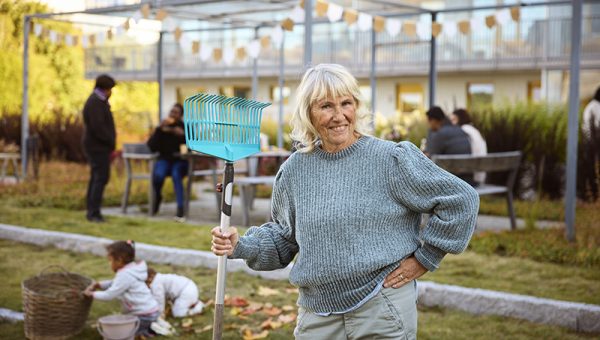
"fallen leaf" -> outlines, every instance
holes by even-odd
[[[187,318],[182,320],[181,325],[184,328],[188,328],[192,326],[193,322],[194,321],[190,318]]]
[[[279,328],[283,325],[283,323],[279,321],[275,321],[271,318],[269,318],[262,323],[261,326],[262,329],[274,329],[272,330]]]
[[[272,308],[273,307],[272,303],[265,303],[264,306],[264,308]]]
[[[277,290],[267,287],[263,286],[259,286],[258,291],[258,295],[263,296],[268,296],[279,295],[282,293]]]
[[[286,293],[291,294],[299,294],[299,292],[298,288],[287,288],[285,289]]]
[[[251,302],[241,313],[241,315],[250,315],[255,313],[263,308],[263,304],[261,303]]]
[[[291,314],[284,315],[280,315],[278,318],[278,322],[279,321],[286,324],[289,323],[291,323],[295,321],[297,316],[295,313],[291,313]]]
[[[281,314],[282,312],[283,311],[279,308],[277,307],[273,307],[271,308],[264,308],[263,311],[266,314],[270,316],[277,316]]]
[[[263,339],[265,338],[269,335],[269,331],[267,330],[263,330],[262,332],[258,333],[253,333],[250,329],[246,329],[243,334],[243,339],[246,340],[250,340]]]
[[[239,307],[232,307],[230,311],[230,315],[235,316],[239,315],[242,311],[243,310]]]
[[[195,332],[196,333],[200,333],[205,332],[211,330],[213,326],[212,325],[208,325],[200,329],[196,329]]]
[[[230,298],[226,298],[224,302],[224,303],[227,306],[240,307],[245,307],[249,305],[248,301],[245,299],[241,297],[234,297]]]
[[[282,308],[282,310],[286,312],[295,311],[296,309],[296,307],[289,305],[284,305]]]

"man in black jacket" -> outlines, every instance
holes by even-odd
[[[177,103],[173,105],[168,117],[161,122],[148,141],[147,144],[153,152],[158,152],[159,156],[153,170],[153,185],[156,196],[155,204],[152,211],[153,215],[157,213],[162,199],[161,191],[166,177],[171,176],[176,196],[177,206],[177,210],[175,220],[179,222],[184,222],[184,198],[183,179],[187,174],[188,162],[179,156],[180,149],[180,145],[185,144],[185,138],[183,118],[183,108],[181,104]]]
[[[113,117],[108,100],[116,83],[114,79],[107,75],[101,75],[96,78],[96,83],[93,92],[87,100],[83,109],[83,114],[85,129],[83,140],[83,147],[91,168],[90,177],[87,192],[87,220],[94,222],[105,222],[100,210],[105,185],[107,184],[110,176],[110,154],[115,150],[116,132]]]

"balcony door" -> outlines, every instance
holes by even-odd
[[[420,113],[424,113],[424,90],[422,85],[414,83],[410,84],[405,84],[401,83],[396,85],[396,96],[397,100],[396,107],[397,112],[403,114],[407,113],[408,114],[418,111]]]

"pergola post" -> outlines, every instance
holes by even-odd
[[[159,31],[159,37],[157,49],[157,77],[159,88],[158,114],[158,124],[160,124],[162,117],[162,109],[164,97],[164,75],[163,70],[164,72],[163,65],[163,47],[164,31]]]
[[[283,126],[284,104],[284,91],[283,89],[285,81],[284,76],[285,60],[284,47],[285,37],[285,33],[283,35],[280,48],[279,57],[279,97],[280,101],[279,103],[278,122],[278,126],[277,145],[279,149],[283,149]]]
[[[28,163],[28,148],[27,144],[29,132],[28,103],[28,95],[29,81],[28,77],[29,71],[29,36],[31,20],[31,16],[25,15],[24,20],[23,35],[24,33],[23,48],[23,72],[22,105],[21,128],[21,163],[22,167],[21,172],[21,178],[25,179],[27,175]]]
[[[313,24],[312,20],[313,0],[304,0],[305,24],[304,49],[304,57],[303,61],[305,69],[310,67],[312,64],[312,24]]]
[[[430,43],[430,49],[429,72],[429,79],[428,83],[429,89],[429,108],[435,106],[436,98],[436,85],[437,79],[436,56],[436,39],[432,33]],[[432,23],[436,22],[437,16],[437,12],[432,12],[431,17]]]
[[[372,116],[371,127],[374,133],[375,129],[376,103],[376,34],[377,36],[374,26],[371,31],[371,55],[370,76],[371,98],[371,106]]]
[[[581,34],[582,26],[582,0],[573,0],[572,5],[571,47],[570,70],[569,97],[568,128],[566,181],[565,210],[566,237],[568,241],[575,242],[575,224],[576,202],[576,184],[577,170],[578,136],[579,95],[580,61]]]
[[[257,100],[258,85],[258,56],[257,58],[253,58],[252,79],[252,89],[251,87],[252,94],[252,98],[253,100]],[[255,27],[255,39],[258,39],[258,33],[259,27]]]

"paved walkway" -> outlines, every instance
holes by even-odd
[[[210,192],[210,185],[204,182],[200,182],[194,185],[194,189],[197,199],[190,203],[190,214],[187,223],[203,225],[219,225],[220,214],[217,209],[216,201],[214,193]],[[510,222],[508,217],[504,217],[487,215],[479,215],[478,218],[476,232],[480,232],[492,230],[500,231],[505,230],[510,230]],[[259,225],[267,221],[270,214],[270,199],[255,199],[254,205],[254,209],[250,211],[250,221],[251,225]],[[120,216],[128,216],[147,217],[147,213],[142,211],[139,206],[129,206],[127,215],[122,214],[120,207],[108,208],[103,208],[103,213],[107,215]],[[242,215],[241,204],[239,196],[234,196],[233,200],[231,225],[236,226],[240,226],[242,222]],[[172,202],[162,204],[159,214],[151,218],[156,219],[171,219],[175,216],[176,204]],[[541,228],[553,228],[562,226],[563,222],[551,221],[536,221],[536,227]],[[517,228],[524,228],[526,224],[524,220],[519,218],[517,221]],[[166,185],[172,185],[168,179]]]

